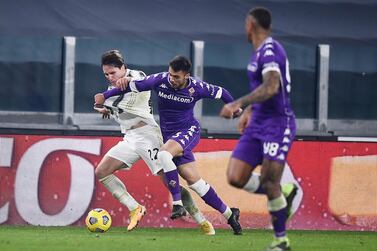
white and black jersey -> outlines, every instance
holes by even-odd
[[[149,91],[142,92],[136,93],[135,92],[125,93],[118,96],[114,96],[107,99],[104,104],[105,107],[110,110],[113,118],[120,124],[122,133],[129,129],[133,126],[142,121],[149,125],[158,126],[153,116],[151,102],[151,92]],[[146,76],[144,72],[136,70],[127,69],[125,77],[130,77],[134,79],[142,79]],[[109,85],[109,89],[116,88]]]

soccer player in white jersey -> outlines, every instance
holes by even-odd
[[[138,203],[128,192],[123,182],[113,174],[114,172],[121,169],[130,169],[133,164],[140,159],[143,159],[151,171],[153,175],[159,175],[164,183],[164,178],[161,165],[157,159],[157,154],[159,149],[162,145],[162,137],[159,127],[155,121],[152,113],[152,109],[150,105],[150,92],[143,92],[139,93],[129,93],[123,94],[109,98],[102,106],[93,108],[103,115],[103,119],[111,116],[120,124],[121,130],[125,135],[122,142],[121,141],[107,152],[97,167],[95,171],[96,176],[99,180],[119,202],[128,208],[130,212],[130,222],[127,228],[129,231],[135,228],[146,212],[146,208]],[[141,71],[127,69],[127,67],[122,56],[118,50],[112,50],[105,52],[102,56],[101,62],[103,73],[110,84],[108,89],[112,89],[118,80],[125,77],[131,77],[137,79],[145,77],[145,74]],[[185,208],[200,226],[205,235],[214,235],[215,231],[212,225],[202,214],[193,201],[190,194],[185,188],[181,187],[182,195],[182,200]]]

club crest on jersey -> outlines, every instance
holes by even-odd
[[[171,180],[170,179],[169,184],[171,187],[175,187],[177,182],[175,180]]]
[[[195,90],[192,86],[188,91],[190,96],[192,96],[194,94]]]

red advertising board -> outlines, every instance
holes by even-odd
[[[113,225],[119,226],[128,225],[128,210],[119,204],[105,188],[95,179],[94,170],[104,154],[122,138],[114,137],[8,135],[0,135],[0,224],[26,224],[50,226],[83,225],[86,214],[90,209],[98,207],[107,209],[113,217]],[[295,141],[291,150],[283,177],[283,182],[294,182],[302,188],[294,204],[296,214],[288,225],[292,229],[352,230],[377,231],[377,143]],[[248,193],[229,186],[226,181],[227,161],[237,140],[221,139],[202,139],[195,151],[198,169],[204,179],[213,186],[221,198],[230,206],[241,208],[241,224],[246,228],[266,228],[270,227],[265,197]],[[140,226],[159,227],[195,227],[195,223],[189,217],[174,221],[168,219],[171,209],[170,196],[158,177],[152,176],[143,162],[139,161],[128,171],[119,171],[115,174],[124,182],[128,190],[139,202],[147,207],[147,214]],[[202,202],[200,198],[191,191],[196,202],[207,217],[214,223],[215,227],[227,227],[225,219],[217,212]]]

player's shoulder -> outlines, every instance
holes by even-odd
[[[158,80],[162,80],[167,79],[168,75],[168,72],[161,72],[153,74],[146,76],[147,81],[149,79]]]
[[[197,93],[203,93],[214,92],[216,87],[212,84],[210,84],[200,79],[192,77],[190,77],[190,84],[186,87],[188,90],[190,94]]]
[[[155,78],[167,78],[168,74],[168,72],[158,72],[160,73],[156,73],[149,76],[153,76]]]
[[[276,46],[275,40],[270,37],[263,42],[263,43],[260,48],[260,52],[263,57],[273,56],[275,54]]]
[[[190,82],[188,86],[189,88],[202,89],[204,88],[209,84],[204,81],[194,77],[190,76],[189,80]]]
[[[143,71],[139,70],[137,70],[127,69],[126,77],[127,75],[127,77],[138,78],[142,78],[146,77],[146,75]]]
[[[260,49],[260,53],[262,57],[271,57],[282,54],[285,54],[285,52],[282,45],[276,40],[271,37],[268,37],[261,46]]]

